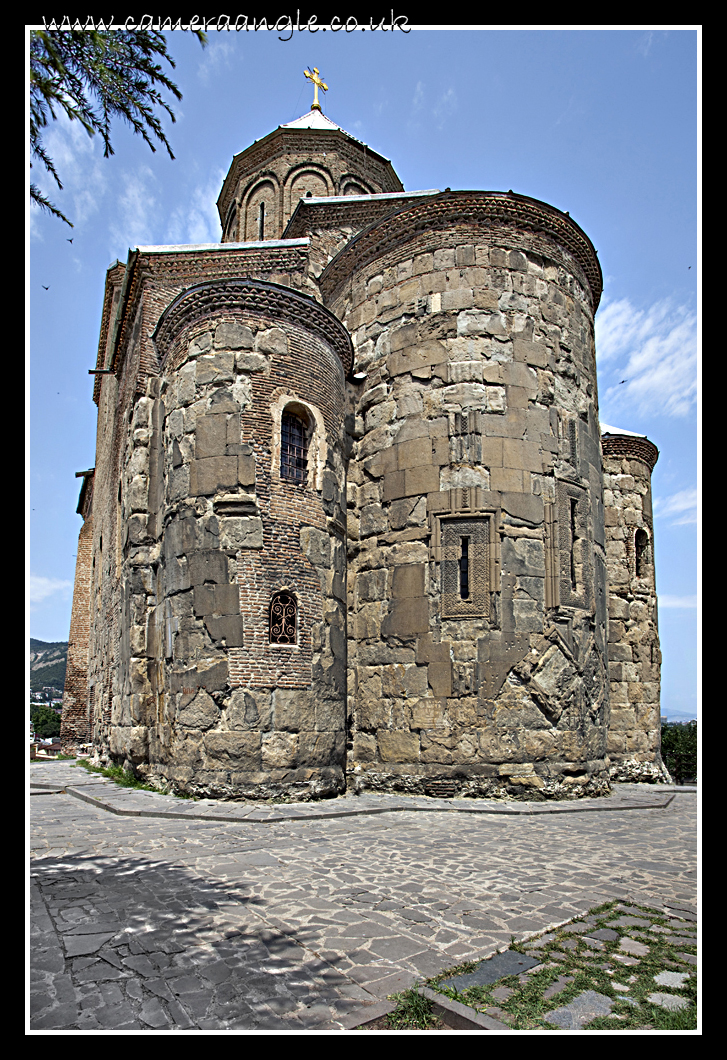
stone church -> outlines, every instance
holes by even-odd
[[[317,102],[305,116],[281,126],[234,157],[217,202],[223,234],[221,244],[139,246],[107,271],[93,398],[99,409],[95,468],[79,473],[81,517],[62,731],[65,748],[91,743],[97,761],[121,763],[163,790],[221,798],[317,798],[361,790],[539,799],[608,793],[610,778],[664,780],[660,756],[659,661],[650,478],[659,451],[641,435],[599,426],[594,327],[602,286],[601,266],[588,237],[566,212],[512,191],[405,191],[390,161],[330,121]]]

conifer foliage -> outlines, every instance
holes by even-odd
[[[164,90],[180,101],[182,94],[159,63],[161,59],[174,68],[175,64],[168,52],[166,38],[158,31],[109,31],[32,31],[30,43],[30,129],[31,169],[35,161],[41,163],[54,179],[59,188],[63,187],[53,162],[43,144],[43,129],[60,113],[80,122],[90,136],[99,133],[103,140],[105,158],[114,153],[110,135],[111,121],[120,117],[155,151],[158,144],[163,145],[173,160],[174,156],[157,112],[159,107],[175,122],[174,112],[162,95]],[[31,183],[31,201],[73,226],[67,217],[44,196],[36,184]],[[206,35],[196,32],[201,44],[206,45]]]

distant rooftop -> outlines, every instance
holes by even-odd
[[[622,435],[643,438],[647,437],[644,433],[635,432],[613,427],[603,423],[600,423],[600,431],[602,435],[608,434],[615,435]]]
[[[350,136],[348,133],[326,116],[318,109],[311,109],[308,113],[293,121],[282,125],[281,128],[307,128],[324,130],[329,131],[340,131]]]

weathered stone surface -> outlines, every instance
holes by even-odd
[[[416,734],[405,731],[378,731],[378,744],[380,757],[382,762],[412,762],[417,760],[419,756],[419,739]]]
[[[238,456],[213,456],[191,461],[190,468],[190,492],[195,496],[213,495],[218,489],[235,486],[238,482]],[[223,417],[210,417],[214,419],[220,419]]]
[[[210,729],[218,723],[220,713],[219,709],[212,698],[205,691],[200,690],[189,703],[184,703],[178,707],[176,717],[177,724],[189,729],[202,730]]]
[[[260,733],[216,732],[207,732],[204,737],[203,744],[205,753],[210,764],[214,768],[224,767],[245,770],[260,770],[261,760],[260,750],[261,742]]]
[[[272,728],[272,693],[261,690],[234,689],[225,709],[226,727],[231,730],[241,729],[245,730],[264,731]]]
[[[277,689],[273,695],[273,715],[275,728],[280,731],[297,732],[315,730],[315,706],[310,691]]]
[[[220,518],[220,546],[224,549],[261,549],[263,545],[263,526],[261,517],[228,517]]]
[[[253,335],[250,328],[235,322],[223,322],[216,327],[214,335],[214,343],[216,347],[232,350],[252,349],[253,343]]]
[[[241,615],[232,615],[221,617],[209,615],[204,618],[205,626],[215,642],[223,642],[227,648],[240,647],[245,643],[244,636],[244,624]]]

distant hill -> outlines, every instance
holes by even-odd
[[[683,724],[693,720],[697,720],[696,714],[687,712],[672,710],[667,710],[666,712],[662,712],[662,717],[666,716],[669,722],[674,723],[679,723]]]
[[[68,642],[45,642],[30,638],[30,691],[42,691],[43,687],[50,686],[63,691],[65,680]]]

